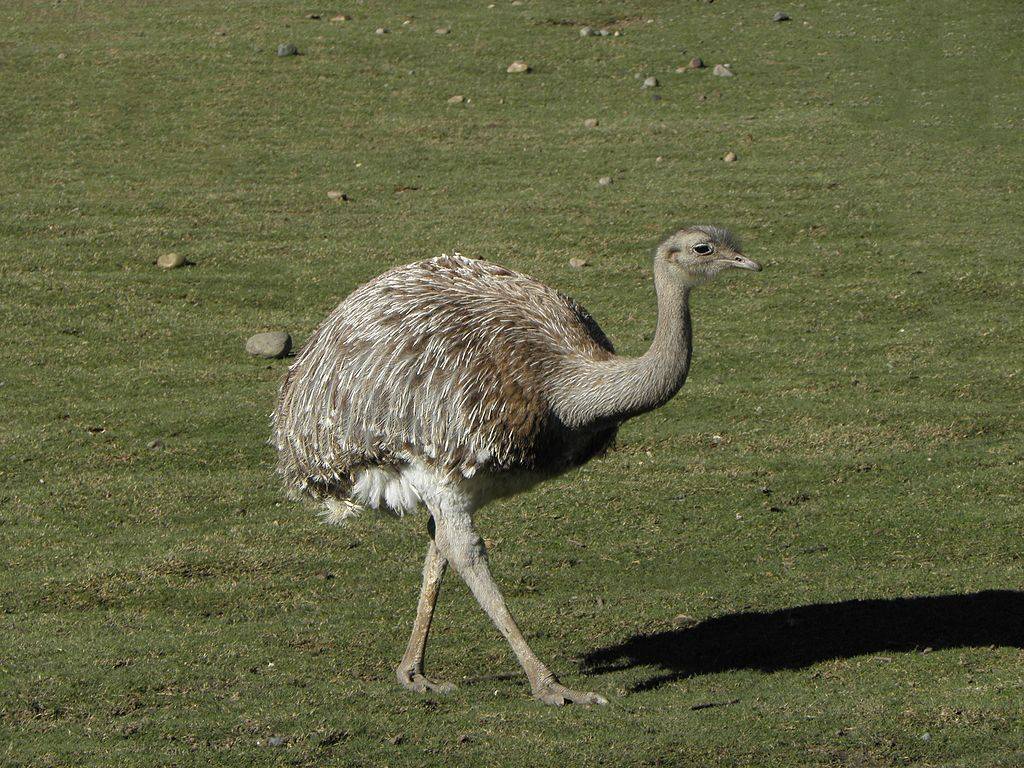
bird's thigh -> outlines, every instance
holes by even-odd
[[[440,552],[451,564],[458,571],[486,561],[486,548],[482,539],[476,531],[469,513],[463,510],[441,509],[433,512],[436,525],[435,542]]]

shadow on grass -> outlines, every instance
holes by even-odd
[[[915,650],[989,646],[1024,647],[1024,591],[987,591],[972,594],[852,601],[802,606],[768,613],[743,612],[710,619],[691,627],[632,637],[622,643],[589,652],[584,659],[585,671],[594,674],[643,666],[662,667],[666,672],[636,685],[633,690],[648,690],[687,677],[740,669],[759,669],[767,672],[801,668],[829,659]]]

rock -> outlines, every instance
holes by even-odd
[[[445,35],[450,34],[451,30],[449,27],[439,27],[434,30],[436,35]]]
[[[685,628],[694,626],[700,622],[693,617],[685,614],[679,614],[673,618],[672,623],[674,628]]]
[[[163,269],[173,269],[181,267],[186,264],[186,259],[182,254],[172,253],[161,254],[156,261],[157,266]]]
[[[265,332],[253,335],[247,341],[245,347],[247,353],[253,356],[271,359],[284,357],[291,350],[292,340],[289,334],[284,332]]]
[[[689,71],[689,67],[685,66],[677,66],[674,71],[679,74],[685,73]]]
[[[277,56],[284,57],[295,56],[299,54],[297,46],[291,43],[286,43],[284,44],[280,44],[277,49]]]
[[[275,735],[267,739],[266,743],[268,747],[280,747],[285,744],[285,740],[283,737]]]
[[[466,100],[463,95],[453,95],[447,99],[447,104],[463,104]]]
[[[597,34],[600,36],[608,36],[612,33],[607,29],[603,28],[599,30],[598,30]]]
[[[594,36],[597,34],[593,28],[589,26],[583,26],[579,31],[579,36],[584,37]]]
[[[587,260],[578,257],[574,257],[569,260],[569,266],[575,269],[579,269],[584,267],[588,265]]]
[[[688,63],[688,67],[691,69],[700,69],[705,67],[703,60],[699,57],[693,57]]]
[[[531,71],[530,65],[523,61],[514,61],[507,67],[506,72],[509,73],[527,73]]]
[[[730,151],[725,154],[723,158],[724,162],[729,163],[736,162],[738,158],[735,152]]]
[[[62,52],[60,53],[59,53],[57,57],[60,61],[66,59],[66,53]]]
[[[599,123],[598,119],[594,118],[589,118],[583,121],[583,125],[585,128],[592,129],[598,127]]]
[[[663,156],[658,156],[655,158],[655,162],[661,164],[664,160]]]
[[[658,87],[659,83],[656,77],[651,76],[644,79],[642,86],[644,88],[653,88]]]
[[[310,13],[306,14],[305,18],[309,20],[320,20],[322,17],[322,15],[317,13]]]
[[[772,19],[775,22],[782,22],[790,20],[790,16],[786,13],[781,11],[775,13]]]
[[[389,33],[389,29],[382,27],[380,27],[375,30],[375,34],[378,35],[384,35]]]
[[[713,69],[713,75],[723,77],[733,77],[734,75],[730,68],[730,65],[724,64],[716,64]]]
[[[151,450],[161,450],[164,446],[164,442],[159,438],[155,438],[147,443],[146,447]]]
[[[338,14],[330,18],[330,22],[345,22],[350,21],[352,17],[346,14]]]
[[[336,190],[329,190],[327,193],[327,197],[332,200],[343,201],[350,201],[348,195],[340,191]]]
[[[612,178],[609,176],[604,176],[599,178],[598,183],[601,186],[610,186],[612,183]]]

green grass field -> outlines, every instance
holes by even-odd
[[[1024,765],[1024,346],[1021,169],[1024,158],[1024,12],[1018,2],[602,2],[236,3],[7,0],[0,8],[0,766],[944,766]],[[534,702],[507,646],[454,576],[443,587],[427,670],[460,686],[450,697],[421,698],[397,688],[392,677],[414,615],[425,521],[364,516],[345,528],[324,528],[308,508],[284,501],[272,471],[268,415],[287,362],[248,358],[243,341],[258,330],[288,329],[299,343],[354,286],[393,265],[458,249],[530,273],[576,296],[626,354],[645,350],[655,325],[649,253],[662,233],[684,222],[727,223],[766,271],[729,277],[695,295],[695,360],[687,386],[667,407],[625,425],[617,450],[570,476],[481,512],[494,572],[536,652],[570,685],[606,694],[609,707],[552,709]],[[164,272],[153,261],[174,250],[194,265]],[[621,36],[580,38],[583,24],[620,30]],[[529,61],[531,74],[505,74],[513,59]],[[303,55],[279,59],[276,46],[290,41]],[[735,78],[712,76],[717,62],[731,62]],[[675,74],[694,55],[710,68]],[[645,91],[636,74],[657,76],[661,87]]]

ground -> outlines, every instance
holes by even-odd
[[[0,757],[4,766],[670,765],[675,766],[1014,766],[1022,764],[1024,459],[1021,163],[1024,159],[1022,10],[1016,2],[674,2],[248,3],[11,2],[0,8]],[[457,579],[443,586],[428,670],[460,685],[449,697],[412,696],[392,679],[414,615],[425,520],[362,517],[347,527],[324,527],[310,510],[284,500],[272,472],[268,414],[287,362],[248,358],[243,341],[255,331],[289,329],[299,344],[350,289],[390,266],[456,249],[528,272],[572,294],[590,309],[623,352],[641,353],[654,330],[649,252],[661,234],[685,222],[730,224],[766,271],[726,277],[695,295],[695,361],[687,387],[666,407],[624,426],[617,450],[575,474],[482,512],[494,573],[536,650],[567,683],[607,695],[607,708],[548,709],[532,701],[508,649]],[[168,251],[184,254],[192,266],[163,272],[153,262]],[[581,39],[583,24],[623,34]],[[728,61],[736,77],[713,77],[710,66]],[[505,74],[512,60],[528,61],[532,73]],[[695,55],[710,68],[676,74]],[[301,55],[276,56],[291,41]]]

